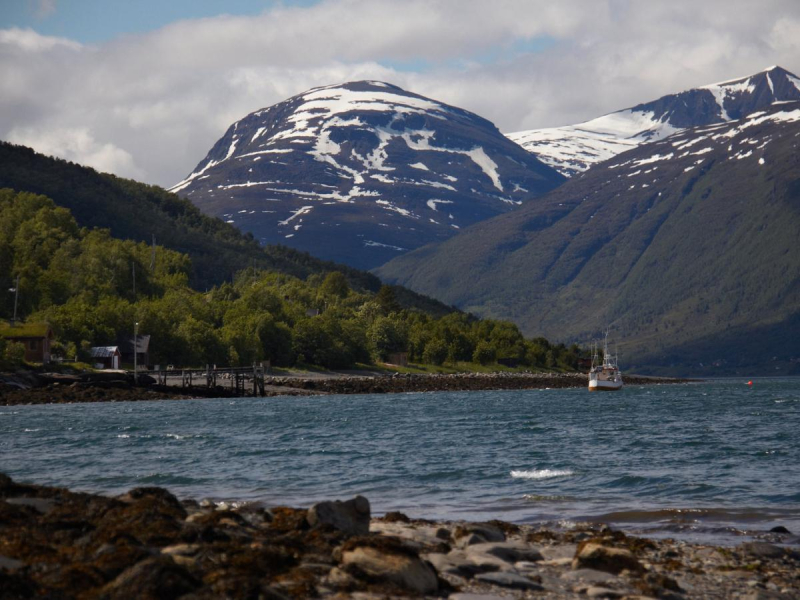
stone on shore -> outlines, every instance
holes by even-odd
[[[613,599],[622,598],[629,595],[629,590],[619,590],[597,586],[590,586],[581,592],[590,598],[594,598]]]
[[[487,567],[484,565],[479,565],[466,557],[462,551],[454,551],[447,554],[439,553],[433,553],[426,555],[427,559],[439,573],[470,579],[479,573],[487,571],[493,571],[499,568],[494,565]]]
[[[467,524],[456,529],[453,536],[457,546],[463,548],[475,544],[490,542],[504,542],[506,537],[502,530],[491,525],[479,524]]]
[[[578,582],[590,584],[600,584],[609,582],[617,579],[615,575],[608,572],[585,568],[581,568],[579,569],[565,572],[561,575],[561,579],[572,582]]]
[[[740,548],[743,553],[756,558],[781,558],[787,553],[783,548],[764,542],[759,542],[748,542],[741,544]]]
[[[522,561],[536,562],[543,559],[542,555],[539,550],[522,542],[486,542],[470,545],[464,551],[466,558],[479,565],[497,565],[499,569],[504,570],[512,568],[514,563]]]
[[[370,519],[370,504],[366,497],[357,496],[347,501],[328,501],[315,504],[308,510],[307,519],[309,524],[313,527],[324,525],[329,525],[350,535],[365,535],[369,533]]]
[[[420,558],[415,552],[398,540],[391,538],[356,538],[345,544],[341,554],[341,562],[352,575],[354,569],[356,574],[364,574],[369,577],[383,579],[406,591],[421,595],[434,593],[438,588],[438,578],[434,569]]]
[[[786,527],[782,526],[778,526],[771,528],[769,531],[772,533],[787,534],[791,534],[791,533]]]
[[[16,498],[8,498],[4,500],[10,504],[22,506],[28,506],[34,509],[41,514],[45,514],[51,511],[55,505],[55,501],[51,499],[39,498],[18,497]]]
[[[397,521],[373,520],[370,525],[370,533],[398,537],[406,540],[419,551],[438,552],[449,550],[449,546],[447,542],[451,541],[451,535],[449,530],[443,527],[428,525],[420,525]]]
[[[603,571],[614,574],[618,574],[624,570],[636,573],[644,572],[644,568],[641,564],[629,550],[604,546],[598,543],[588,542],[580,545],[572,563],[573,570],[585,568]]]
[[[545,589],[541,585],[524,576],[508,572],[494,572],[476,575],[475,579],[481,582],[497,585],[507,588],[527,590],[536,590],[540,591]]]
[[[191,592],[200,587],[201,583],[182,566],[178,565],[168,556],[160,556],[141,561],[123,572],[115,579],[103,588],[100,595],[111,600],[127,600],[133,598],[175,598]]]

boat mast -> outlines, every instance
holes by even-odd
[[[607,328],[605,332],[603,354],[603,368],[616,368],[616,362],[612,356],[609,352],[608,346],[608,342],[609,328]]]

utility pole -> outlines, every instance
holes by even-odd
[[[134,382],[135,386],[138,385],[138,373],[137,369],[138,363],[138,322],[134,322],[134,338],[133,342],[134,364]]]
[[[151,272],[154,272],[155,268],[156,250],[156,239],[155,234],[152,234],[152,242],[151,259],[150,268]]]
[[[135,267],[135,263],[136,262],[132,261],[132,273],[133,291],[133,295],[134,303],[136,300],[136,278]]]
[[[18,297],[19,289],[19,282],[21,276],[17,275],[15,287],[9,290],[15,293],[14,305],[14,309],[12,322],[12,326],[16,324],[17,316]]]

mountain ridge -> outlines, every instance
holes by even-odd
[[[800,78],[779,66],[773,66],[756,74],[706,85],[665,96],[574,125],[516,132],[505,135],[563,174],[570,177],[585,171],[590,167],[641,144],[665,138],[682,129],[734,120],[778,102],[800,100]]]
[[[316,88],[245,116],[232,124],[188,177],[169,189],[192,201],[200,209],[252,233],[261,243],[280,243],[361,268],[371,268],[410,249],[451,236],[462,227],[509,210],[562,184],[564,177],[503,136],[493,124],[474,113],[424,97],[383,82],[361,81]]]
[[[800,318],[800,261],[794,248],[800,225],[800,190],[798,142],[800,135],[800,101],[771,106],[741,119],[686,130],[630,150],[594,167],[533,203],[474,226],[442,244],[423,248],[394,260],[374,271],[386,280],[405,285],[482,316],[510,318],[528,335],[544,335],[566,342],[587,342],[608,324],[616,324],[625,345],[627,367],[654,370],[674,366],[680,373],[703,363],[719,365],[710,372],[733,374],[757,362],[762,370],[780,365],[779,373],[800,372]],[[745,336],[741,348],[759,347],[759,356],[728,347],[730,330]],[[775,344],[769,336],[783,326],[796,333],[791,343]],[[773,356],[779,362],[767,367]]]

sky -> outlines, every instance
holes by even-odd
[[[188,175],[230,124],[247,114],[317,86],[373,78],[472,111],[494,122],[504,132],[573,124],[692,87],[752,74],[775,64],[800,73],[800,3],[796,0],[494,0],[225,0],[0,0],[0,139],[30,146],[41,152],[149,183],[170,186]]]

